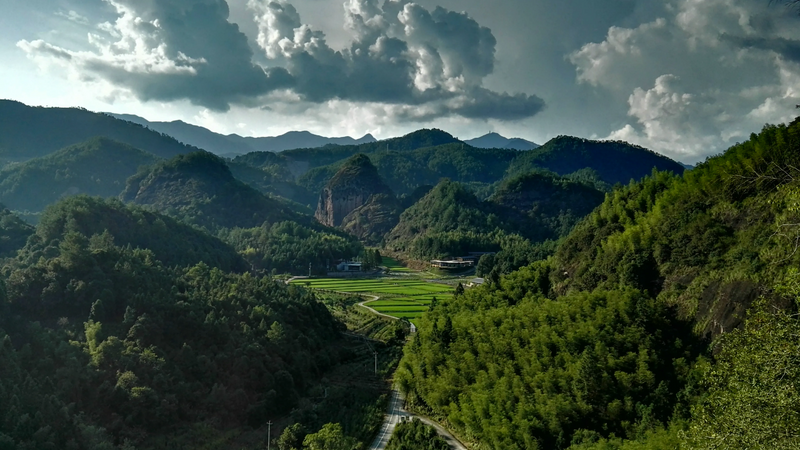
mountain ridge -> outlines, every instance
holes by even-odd
[[[208,151],[220,155],[239,155],[259,151],[277,152],[299,148],[311,148],[320,147],[331,144],[336,145],[356,145],[377,141],[369,132],[360,138],[346,137],[325,137],[304,130],[287,132],[277,136],[265,136],[255,137],[217,133],[206,128],[179,120],[169,121],[151,121],[136,115],[128,114],[106,113],[111,116],[144,126],[155,131],[167,134],[182,142]]]

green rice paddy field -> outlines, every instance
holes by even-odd
[[[434,298],[443,299],[452,296],[454,290],[451,286],[428,282],[418,279],[405,279],[389,278],[367,279],[318,278],[314,279],[300,279],[292,281],[293,284],[303,285],[312,288],[336,291],[369,294],[379,296],[379,300],[368,302],[367,305],[381,313],[400,318],[405,318],[418,325],[416,320],[426,311]]]

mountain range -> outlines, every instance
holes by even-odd
[[[178,120],[169,122],[157,121],[149,121],[137,115],[108,113],[111,116],[144,126],[155,131],[169,135],[182,142],[208,151],[219,155],[230,156],[257,151],[279,152],[287,149],[321,147],[329,144],[340,145],[355,145],[377,141],[372,135],[368,134],[358,139],[350,137],[324,137],[305,131],[292,131],[275,137],[245,137],[234,134],[225,135],[213,132],[205,128]]]

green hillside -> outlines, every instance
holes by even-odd
[[[301,290],[270,279],[225,272],[203,263],[181,268],[170,268],[160,262],[164,255],[158,247],[169,240],[169,258],[179,259],[191,247],[205,254],[208,260],[224,260],[228,254],[223,245],[204,248],[192,228],[177,225],[170,219],[147,213],[111,202],[79,197],[58,204],[58,214],[51,208],[18,258],[3,265],[4,287],[0,293],[0,447],[7,449],[133,449],[204,448],[210,441],[233,446],[237,435],[263,440],[262,433],[254,431],[269,418],[283,417],[294,411],[300,416],[326,371],[353,355],[341,342],[342,326],[315,297]],[[350,395],[350,412],[335,411],[349,436],[361,436],[349,420],[362,413],[359,395]],[[307,425],[334,420],[326,401],[314,400],[315,416],[303,419]],[[147,235],[158,252],[124,241],[137,233]],[[128,222],[107,217],[114,214],[135,219]]]
[[[28,239],[34,232],[34,228],[25,222],[16,215],[0,204],[0,258],[14,256],[18,250],[24,247]]]
[[[385,237],[384,244],[388,250],[404,253],[415,259],[428,259],[446,256],[462,256],[471,251],[498,251],[497,255],[487,257],[478,270],[487,274],[497,267],[496,273],[506,273],[546,255],[553,250],[553,245],[544,243],[564,237],[575,224],[602,202],[605,195],[593,187],[548,173],[530,173],[509,178],[499,185],[494,196],[482,202],[464,185],[447,180],[439,184],[420,200],[404,211],[397,226]]]
[[[437,305],[422,319],[419,333],[407,348],[397,378],[413,404],[445,420],[464,437],[481,443],[481,448],[527,449],[538,448],[610,449],[633,448],[795,448],[794,432],[800,424],[800,378],[793,349],[800,348],[797,317],[792,314],[800,297],[797,249],[800,196],[797,168],[800,162],[800,122],[785,126],[772,126],[680,177],[662,172],[617,190],[571,232],[552,257]]]
[[[140,125],[117,119],[105,114],[92,112],[78,108],[57,108],[31,107],[15,101],[7,100],[0,100],[0,159],[24,160],[47,155],[61,149],[87,140],[97,136],[103,136],[124,143],[162,158],[167,158],[197,150],[196,148],[187,146],[168,136],[148,129]]]
[[[126,187],[119,197],[124,201],[140,205],[146,205],[170,214],[183,220],[213,230],[221,228],[243,227],[247,228],[259,226],[266,221],[271,223],[298,218],[297,214],[289,210],[285,204],[265,196],[253,188],[235,179],[224,160],[207,152],[194,152],[167,160],[145,169],[128,179]]]
[[[655,168],[660,171],[669,171],[679,175],[684,172],[684,166],[664,156],[641,147],[621,141],[596,141],[567,136],[559,136],[549,141],[540,147],[520,154],[509,168],[509,173],[522,173],[537,169],[545,169],[562,175],[566,175],[590,167],[601,180],[612,185],[618,183],[626,184],[631,180],[638,180],[649,173]]]
[[[226,271],[242,272],[248,269],[248,265],[234,249],[220,240],[186,224],[177,221],[173,218],[131,205],[125,205],[115,199],[103,199],[81,195],[65,199],[47,208],[42,215],[33,238],[28,245],[28,254],[35,258],[41,255],[47,255],[50,247],[65,239],[67,235],[78,233],[84,236],[102,235],[107,232],[108,237],[116,246],[148,249],[154,258],[166,267],[177,266],[184,267],[200,263]]]
[[[126,179],[136,173],[140,166],[152,164],[159,159],[152,154],[147,153],[122,143],[107,138],[97,137],[85,142],[68,147],[51,154],[7,167],[0,171],[0,200],[13,210],[41,211],[48,205],[65,196],[84,194],[105,197],[117,197],[125,187]]]

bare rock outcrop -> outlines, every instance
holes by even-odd
[[[380,177],[377,170],[366,155],[358,154],[349,159],[327,184],[320,196],[315,216],[320,223],[328,226],[337,227],[341,225],[344,218],[353,211],[367,203],[373,195],[382,194],[395,197]]]

